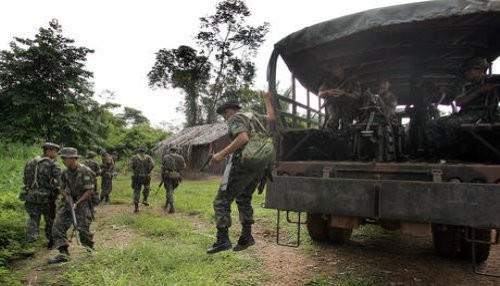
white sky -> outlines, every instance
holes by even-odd
[[[3,13],[0,19],[0,49],[7,49],[14,36],[24,38],[34,38],[41,26],[47,28],[51,19],[56,18],[62,26],[64,36],[75,40],[75,46],[82,46],[95,50],[94,54],[89,54],[86,69],[94,73],[94,88],[96,96],[105,90],[116,92],[114,102],[140,110],[157,127],[162,121],[178,126],[184,122],[184,114],[175,112],[184,96],[181,91],[172,89],[151,90],[148,86],[147,74],[155,62],[155,54],[160,48],[172,49],[184,44],[194,46],[193,39],[199,29],[199,17],[211,15],[215,12],[215,5],[221,0],[90,0],[82,1],[60,0],[6,0],[0,4]],[[418,1],[384,0],[353,0],[349,1],[331,0],[245,0],[252,14],[249,20],[253,25],[270,22],[270,30],[255,62],[258,69],[254,87],[262,90],[267,89],[266,76],[267,62],[275,43],[289,34],[305,27],[326,20],[372,8]]]

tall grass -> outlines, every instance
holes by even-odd
[[[41,147],[27,146],[20,144],[5,143],[0,141],[0,241],[0,285],[14,285],[17,280],[9,267],[10,262],[14,259],[19,258],[27,254],[26,245],[24,242],[25,231],[25,227],[27,216],[24,210],[23,202],[18,199],[18,197],[22,184],[23,169],[26,161],[35,156],[41,154]]]

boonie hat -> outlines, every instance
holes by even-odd
[[[70,147],[64,147],[66,148],[62,148],[62,149],[59,153],[60,157],[65,158],[76,158],[80,157],[76,148]]]
[[[239,104],[236,100],[230,100],[221,105],[216,109],[216,111],[218,114],[222,114],[226,109],[230,108],[234,108],[239,109],[241,108]]]
[[[47,142],[43,144],[43,149],[53,149],[60,150],[61,148],[60,146],[54,143],[50,142]]]
[[[88,153],[87,151],[86,158],[94,158],[96,155],[97,154],[93,151],[89,151]]]

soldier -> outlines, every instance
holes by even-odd
[[[95,177],[94,186],[94,190],[91,202],[92,206],[93,213],[95,214],[95,208],[99,203],[100,197],[99,199],[99,194],[97,182],[97,178],[101,173],[101,169],[98,162],[96,160],[95,162],[96,153],[92,151],[89,151],[86,156],[86,160],[83,161],[84,166],[85,165],[94,172],[94,179]]]
[[[24,185],[20,194],[20,199],[25,201],[25,208],[29,216],[26,228],[26,242],[33,242],[38,239],[39,231],[39,224],[42,215],[45,221],[45,234],[48,240],[47,248],[51,249],[53,245],[52,231],[52,227],[55,216],[55,201],[57,197],[60,180],[61,172],[60,168],[54,163],[60,146],[53,143],[48,142],[43,145],[43,157],[37,157],[27,162],[24,169],[23,181]]]
[[[253,215],[253,209],[251,203],[253,193],[264,174],[264,170],[259,170],[251,171],[243,167],[240,163],[240,158],[243,147],[248,142],[252,132],[256,132],[258,130],[252,130],[251,126],[259,126],[250,120],[256,120],[257,115],[251,119],[239,112],[240,108],[239,104],[234,101],[228,101],[216,109],[217,113],[223,116],[228,125],[228,134],[232,141],[228,146],[212,156],[210,164],[222,161],[227,155],[229,158],[221,184],[213,203],[216,220],[217,234],[217,240],[211,247],[207,249],[207,253],[210,254],[226,250],[231,249],[232,245],[228,233],[228,229],[231,225],[231,215],[230,213],[232,201],[236,201],[238,207],[240,222],[242,226],[242,231],[237,244],[234,248],[234,251],[238,251],[243,250],[256,243],[251,233],[251,227],[254,222]],[[264,95],[267,113],[267,119],[270,123],[275,121],[275,115],[271,100],[271,93],[267,91]]]
[[[169,213],[175,213],[174,200],[174,189],[176,189],[182,180],[182,176],[181,172],[186,166],[184,158],[180,155],[176,153],[177,151],[177,147],[171,146],[168,153],[162,158],[162,178],[166,192],[166,197],[165,210]]]
[[[104,202],[109,203],[110,199],[109,197],[112,190],[112,182],[113,174],[115,171],[115,165],[112,156],[105,151],[103,151],[101,155],[102,159],[101,170],[101,179],[102,177],[101,186],[101,193],[100,202]]]
[[[132,186],[134,193],[133,200],[134,198],[134,211],[136,214],[139,210],[139,201],[141,189],[143,186],[143,199],[142,204],[149,207],[149,204],[147,200],[150,192],[150,184],[151,178],[150,174],[154,167],[154,162],[150,155],[145,154],[147,148],[143,147],[140,147],[137,154],[132,157],[130,162],[130,166],[133,172],[132,179]]]
[[[345,76],[344,68],[340,66],[335,66],[329,70],[328,76],[320,87],[317,95],[325,99],[326,111],[327,118],[326,125],[332,132],[346,131],[349,125],[353,122],[359,107],[359,99],[361,95],[361,87],[358,81],[352,79]]]
[[[425,131],[424,136],[426,147],[437,150],[447,150],[463,140],[462,133],[461,124],[468,123],[478,123],[493,122],[499,119],[498,108],[499,100],[498,95],[500,83],[491,83],[485,82],[486,77],[486,72],[490,65],[484,58],[474,58],[465,63],[465,78],[468,83],[465,87],[465,92],[455,98],[456,105],[460,106],[460,112],[448,116],[442,117],[429,123]]]
[[[59,206],[53,227],[52,232],[55,247],[59,250],[59,254],[49,261],[50,264],[65,262],[69,260],[67,230],[72,226],[73,222],[71,208],[74,210],[77,222],[77,227],[82,245],[86,247],[89,251],[94,248],[93,235],[90,231],[91,215],[91,209],[88,200],[91,199],[94,188],[94,181],[93,172],[86,166],[77,162],[79,156],[76,148],[66,147],[61,150],[60,155],[67,169],[64,170],[61,177],[61,187],[60,191],[63,196],[63,201]],[[73,204],[68,203],[72,200]]]

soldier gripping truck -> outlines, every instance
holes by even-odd
[[[487,260],[492,244],[498,244],[500,224],[500,127],[499,112],[500,80],[491,74],[491,64],[500,54],[500,1],[458,1],[430,1],[375,9],[323,22],[303,29],[284,38],[276,44],[268,65],[269,90],[273,93],[273,104],[277,112],[277,122],[282,129],[275,136],[278,163],[273,181],[267,188],[265,207],[281,211],[307,213],[306,225],[312,239],[340,243],[349,239],[354,229],[368,223],[409,234],[421,235],[432,234],[434,246],[439,255],[449,257],[462,256],[476,263]],[[282,59],[293,77],[290,97],[281,95],[276,91],[278,58]],[[441,149],[437,138],[449,138],[449,128],[442,122],[453,123],[455,141]],[[342,75],[325,87],[325,80],[336,67],[341,67]],[[341,111],[353,110],[353,114],[338,116],[339,106],[331,107],[334,103],[350,105]],[[447,105],[453,114],[440,118],[440,112]],[[471,107],[474,113],[473,121],[462,120]],[[477,83],[470,75],[478,69],[483,74]],[[305,96],[300,96],[297,81],[305,88]],[[470,99],[475,87],[483,93]]]

